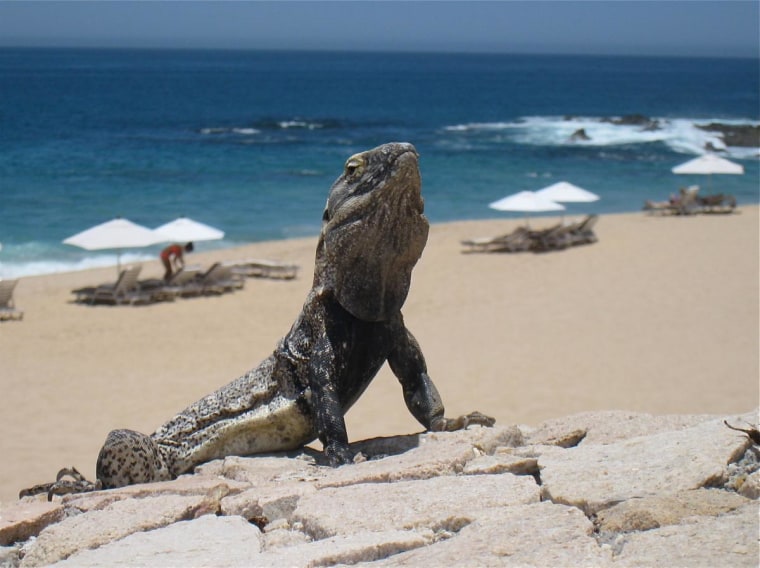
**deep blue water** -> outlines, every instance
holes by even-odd
[[[65,237],[119,215],[153,228],[182,214],[226,230],[226,240],[201,247],[228,246],[258,240],[317,234],[327,191],[350,154],[396,139],[415,143],[420,154],[427,213],[432,222],[503,216],[486,205],[507,194],[567,180],[602,196],[596,204],[569,206],[571,212],[615,212],[639,210],[644,199],[663,199],[679,187],[696,183],[707,188],[708,180],[670,174],[670,168],[703,152],[706,142],[721,146],[721,139],[694,126],[715,121],[743,124],[760,124],[760,82],[758,60],[559,56],[123,50],[0,50],[0,278],[113,263],[113,254],[87,252],[60,243]],[[711,189],[735,194],[741,203],[758,203],[758,149],[727,148],[725,156],[744,165],[744,176],[713,176]],[[658,119],[658,131],[604,123],[601,118],[640,114]],[[567,140],[576,129],[584,127],[592,140],[578,144]],[[149,248],[132,254],[149,258],[156,252]]]

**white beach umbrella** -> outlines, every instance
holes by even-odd
[[[744,173],[744,169],[742,165],[730,161],[714,154],[705,154],[697,158],[688,161],[673,168],[672,172],[676,174],[700,174],[704,175],[717,174],[736,174],[740,175]]]
[[[122,249],[146,247],[163,241],[162,237],[158,235],[152,230],[123,218],[117,218],[100,224],[65,239],[62,243],[79,247],[88,250],[98,250],[117,249],[117,271],[120,271],[120,255]]]
[[[162,236],[164,241],[171,241],[186,242],[223,239],[225,232],[205,224],[198,222],[186,217],[180,217],[172,221],[156,228],[155,232]]]
[[[528,191],[521,191],[498,200],[489,204],[489,208],[502,211],[525,212],[528,225],[529,219],[528,214],[532,212],[562,211],[566,208],[559,203],[538,195],[534,192]]]
[[[744,169],[742,165],[730,161],[714,154],[705,154],[697,158],[690,160],[671,169],[674,174],[687,174],[708,175],[708,186],[711,187],[711,178],[712,174],[725,174],[744,175]]]
[[[599,200],[599,196],[591,192],[565,181],[561,181],[544,188],[535,192],[539,196],[547,198],[553,201],[562,203],[569,202],[593,202]]]

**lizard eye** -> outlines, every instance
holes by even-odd
[[[348,176],[353,176],[362,172],[364,167],[364,160],[359,156],[353,156],[349,158],[345,165],[345,174]]]

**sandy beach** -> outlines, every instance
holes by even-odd
[[[535,424],[543,420],[589,410],[621,409],[653,413],[741,413],[757,407],[759,368],[758,206],[746,206],[738,214],[659,219],[639,213],[603,216],[596,227],[597,244],[546,254],[461,254],[460,239],[507,233],[521,221],[495,220],[434,225],[424,254],[414,273],[411,292],[403,311],[407,324],[422,345],[430,372],[451,416],[477,409],[495,417],[499,423]],[[300,264],[299,277],[291,282],[248,278],[244,290],[220,296],[187,299],[141,307],[86,306],[74,304],[71,289],[115,280],[115,268],[22,278],[13,296],[25,315],[22,322],[0,322],[1,436],[0,503],[14,500],[20,488],[52,480],[60,467],[73,465],[93,479],[97,453],[109,429],[130,428],[149,433],[182,408],[258,364],[289,329],[311,284],[315,238],[261,243],[223,251],[192,253],[188,261],[206,266],[217,260],[268,258]],[[386,366],[346,418],[350,439],[416,432],[421,429],[405,408],[397,381]],[[144,263],[141,278],[161,277],[159,261]],[[552,218],[532,221],[535,228],[551,224]]]

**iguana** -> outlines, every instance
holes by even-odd
[[[110,431],[99,454],[96,468],[97,482],[86,481],[74,468],[60,471],[57,483],[38,485],[20,494],[78,492],[172,479],[211,459],[296,449],[319,438],[330,466],[349,464],[355,457],[349,446],[344,417],[386,361],[401,384],[407,409],[426,429],[436,431],[462,429],[470,423],[491,426],[495,420],[478,412],[454,419],[445,418],[441,397],[428,375],[425,360],[416,339],[405,326],[401,311],[410,287],[412,270],[424,250],[429,228],[423,205],[417,150],[409,143],[391,143],[351,156],[330,191],[322,219],[322,227],[317,246],[313,284],[298,318],[271,355],[251,371],[186,408],[149,436],[130,430]]]

